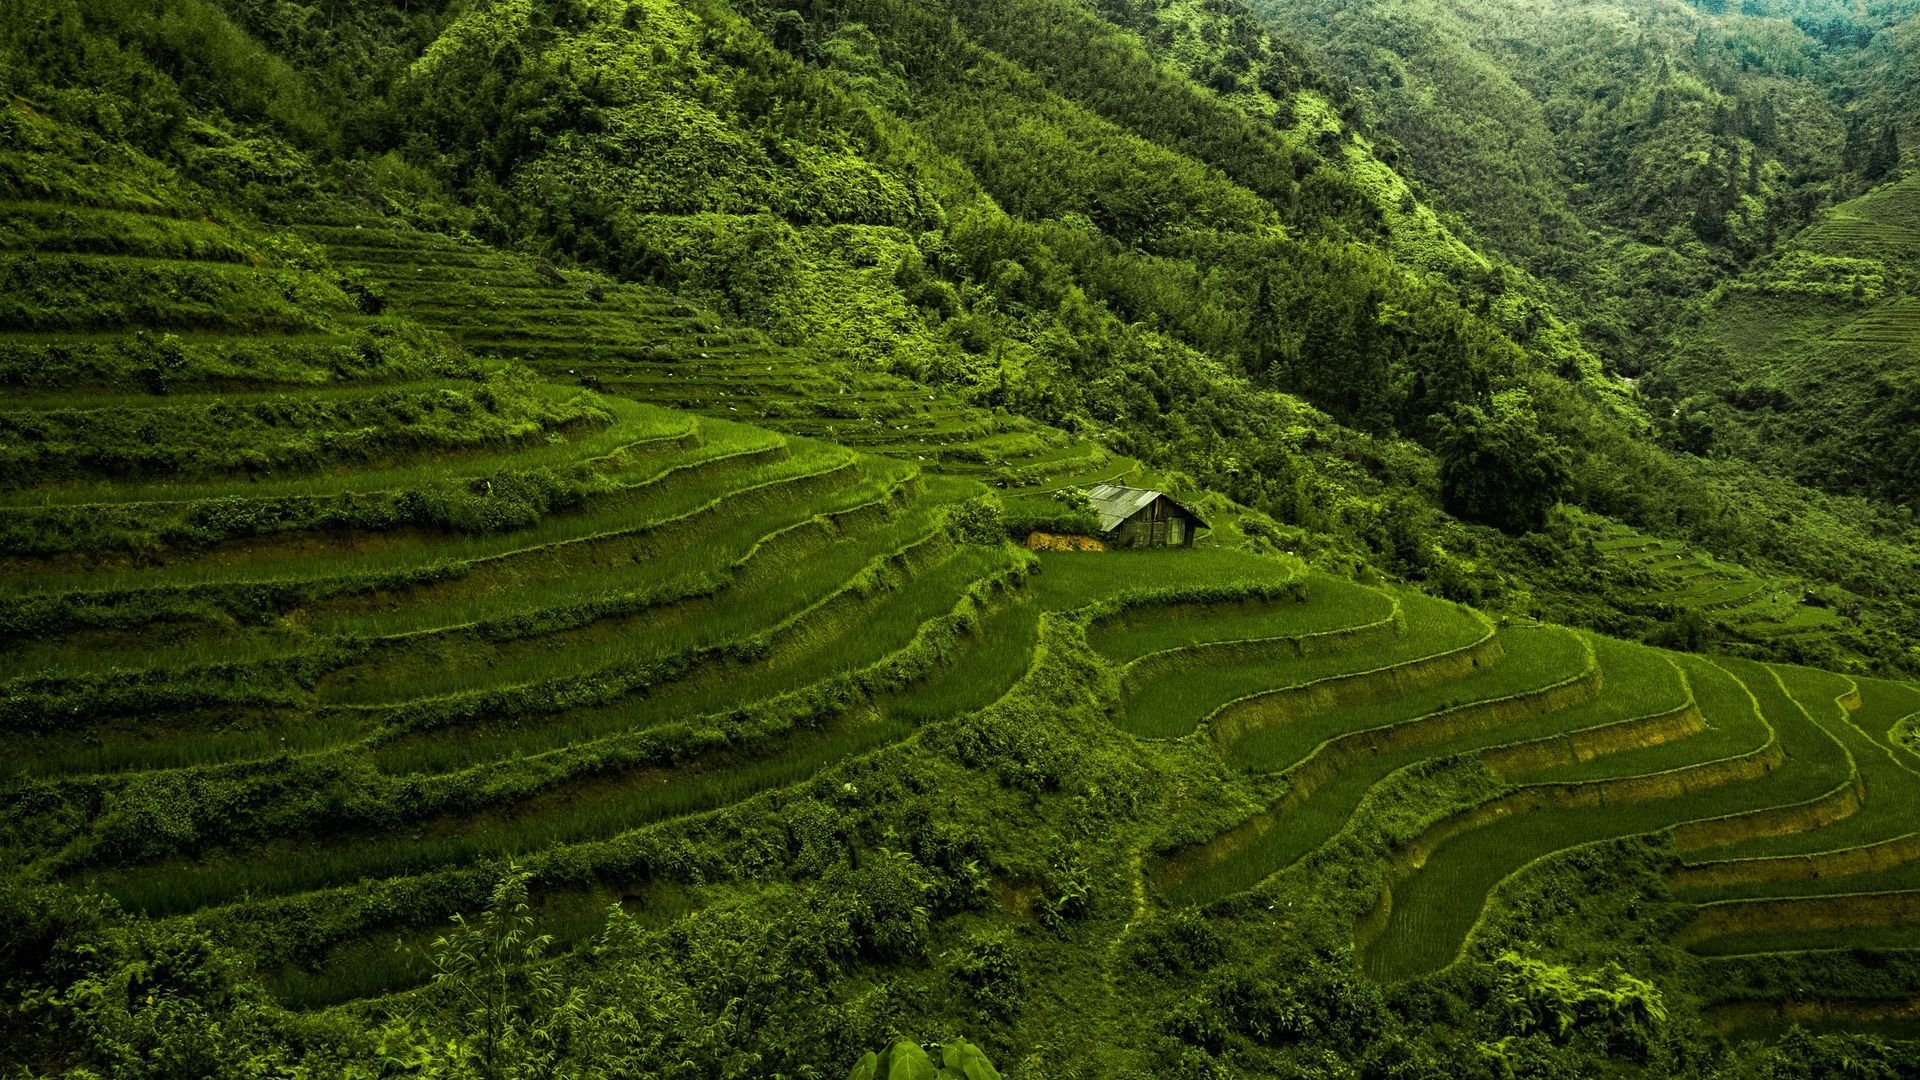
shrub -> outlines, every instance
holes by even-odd
[[[1566,453],[1552,437],[1541,431],[1529,398],[1523,390],[1495,394],[1490,411],[1474,405],[1457,405],[1449,417],[1436,417],[1442,495],[1448,509],[1457,516],[1491,525],[1513,534],[1539,529],[1568,488],[1571,475]]]
[[[956,1038],[939,1047],[939,1064],[919,1045],[903,1038],[894,1040],[880,1055],[868,1050],[848,1073],[848,1080],[999,1080],[1000,1074],[980,1050],[962,1038]]]
[[[946,528],[955,541],[962,543],[993,545],[1001,542],[1006,536],[1002,504],[997,496],[988,494],[948,508],[946,512]]]
[[[1015,500],[1002,509],[1002,521],[1005,534],[1016,541],[1024,541],[1033,531],[1067,535],[1093,535],[1099,531],[1099,522],[1083,490],[1069,488],[1055,493],[1049,498],[1028,497]]]
[[[1563,1043],[1582,1030],[1592,1034],[1608,1052],[1643,1058],[1669,1015],[1660,992],[1650,983],[1625,972],[1611,961],[1597,974],[1578,973],[1565,966],[1529,959],[1510,951],[1495,959],[1493,978],[1494,1005],[1508,1034],[1522,1036],[1541,1034]]]
[[[1006,1019],[1017,1014],[1026,1002],[1029,984],[1023,951],[1008,933],[976,935],[960,952],[952,968],[952,975],[964,997],[979,1010],[993,1018]]]

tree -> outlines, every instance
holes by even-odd
[[[1567,489],[1571,471],[1564,449],[1550,436],[1540,430],[1530,397],[1524,390],[1510,390],[1493,395],[1490,410],[1471,404],[1455,406],[1450,415],[1435,418],[1443,500],[1452,514],[1515,534],[1538,529]]]
[[[1842,166],[1851,171],[1863,170],[1869,153],[1864,125],[1857,114],[1852,114],[1848,116],[1842,151]]]
[[[528,898],[529,873],[510,862],[506,874],[492,889],[488,909],[472,922],[462,915],[453,916],[454,929],[433,943],[434,984],[447,994],[463,1037],[449,1044],[453,1058],[490,1080],[501,1077],[529,1078],[553,1075],[580,1011],[581,990],[563,991],[556,973],[544,962],[553,937],[534,934]]]
[[[1715,399],[1707,395],[1696,395],[1687,399],[1676,408],[1672,417],[1671,434],[1672,445],[1677,449],[1698,456],[1706,456],[1712,451],[1716,435],[1714,411]]]
[[[1863,177],[1869,182],[1877,182],[1886,178],[1898,167],[1900,159],[1897,131],[1892,124],[1887,124],[1879,138],[1875,140],[1867,151],[1862,170]]]

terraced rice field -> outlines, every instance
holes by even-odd
[[[1718,852],[1715,861],[1691,862],[1675,870],[1675,886],[1703,905],[1697,917],[1680,935],[1689,948],[1706,956],[1858,946],[1866,929],[1868,941],[1917,943],[1904,912],[1920,889],[1920,824],[1913,811],[1920,803],[1920,757],[1889,739],[1891,727],[1920,711],[1920,692],[1904,684],[1852,679],[1804,669],[1784,668],[1776,672],[1786,692],[1846,750],[1851,767],[1849,796],[1818,819],[1818,826],[1778,836],[1759,837]]]
[[[964,470],[926,471],[955,442],[1022,436],[1021,476],[1046,477],[1106,464],[1104,450],[932,401],[830,443],[735,421],[726,400],[837,402],[845,387],[676,301],[616,286],[592,297],[526,261],[423,234],[316,226],[392,298],[386,306],[354,302],[326,270],[263,263],[260,235],[123,208],[81,215],[82,228],[40,227],[71,209],[17,201],[2,208],[0,273],[11,285],[0,319],[0,496],[9,540],[0,581],[0,662],[12,810],[57,791],[37,858],[55,876],[99,885],[130,911],[262,934],[292,907],[321,920],[304,939],[260,942],[288,1000],[310,1005],[389,989],[422,978],[421,956],[375,944],[413,941],[470,901],[472,884],[509,856],[546,868],[598,859],[598,888],[648,886],[618,838],[793,784],[913,734],[924,723],[988,705],[1025,673],[1036,640],[1039,608],[1025,601],[1033,557],[1008,544],[957,543],[945,514],[985,489]],[[550,380],[520,363],[574,364],[585,341],[607,379]],[[677,391],[621,397],[621,378],[658,376]],[[373,892],[414,897],[402,910],[361,902]],[[463,350],[421,324],[437,321],[476,346]],[[67,293],[111,296],[114,303],[56,305]],[[548,886],[543,905],[564,910],[570,888]],[[702,364],[698,381],[667,374],[686,360]]]
[[[1920,252],[1920,217],[1913,209],[1920,186],[1911,176],[1887,185],[1839,207],[1825,219],[1793,239],[1792,244],[1826,254],[1855,258],[1876,258],[1892,262],[1910,260]]]
[[[1195,743],[1254,780],[1263,805],[1212,839],[1161,850],[1149,874],[1167,903],[1206,905],[1246,893],[1286,896],[1288,879],[1312,893],[1328,875],[1361,872],[1354,860],[1384,859],[1387,890],[1356,923],[1364,968],[1388,982],[1436,972],[1470,951],[1485,903],[1540,862],[1604,841],[1647,834],[1664,835],[1679,853],[1671,875],[1683,911],[1674,940],[1709,962],[1730,952],[1796,955],[1808,949],[1920,949],[1919,761],[1892,734],[1920,708],[1920,690],[1813,671],[1686,656],[1541,625],[1486,626],[1479,636],[1429,599],[1307,577],[1299,593],[1248,606],[1191,608],[1174,621],[1103,630],[1095,625],[1094,647],[1121,666],[1126,726],[1143,736]]]
[[[1677,610],[1692,610],[1746,634],[1762,637],[1788,636],[1828,626],[1838,618],[1832,610],[1812,600],[1805,585],[1789,578],[1766,574],[1701,553],[1681,542],[1649,537],[1613,523],[1590,519],[1600,536],[1595,545],[1602,556],[1622,567],[1643,573],[1647,583],[1634,597],[1643,604]]]
[[[1920,252],[1920,230],[1852,214],[1836,214],[1827,220],[1807,230],[1794,240],[1796,245],[1845,257],[1892,259],[1911,258],[1915,252]]]
[[[33,303],[0,308],[0,726],[8,737],[6,811],[37,869],[102,889],[130,912],[206,926],[248,947],[287,1003],[314,1007],[392,992],[426,977],[421,948],[450,912],[474,908],[509,858],[532,872],[540,913],[566,942],[589,937],[606,902],[622,898],[659,926],[699,911],[703,870],[668,874],[662,829],[804,785],[1002,698],[1051,650],[1102,671],[1117,739],[1232,779],[1239,818],[1140,852],[1142,912],[1256,896],[1286,880],[1381,881],[1382,895],[1347,894],[1364,969],[1383,981],[1431,974],[1469,952],[1486,903],[1538,861],[1611,838],[1658,832],[1673,844],[1672,888],[1687,912],[1673,937],[1704,968],[1837,949],[1920,950],[1920,762],[1892,733],[1920,710],[1920,693],[1903,685],[1673,654],[1551,626],[1503,622],[1406,588],[1336,579],[1226,542],[1189,551],[1040,556],[954,528],[950,512],[994,487],[1028,497],[1145,471],[1097,444],[782,347],[673,296],[349,213],[308,221],[299,234],[373,291],[351,295],[319,260],[276,265],[255,233],[120,206],[54,230],[50,204],[0,205],[0,274]],[[1663,602],[1787,630],[1798,613],[1775,610],[1788,585],[1625,532],[1601,548],[1649,573]],[[1728,992],[1728,1015],[1767,1007],[1765,994]]]
[[[1907,297],[1879,307],[1867,315],[1850,323],[1836,335],[1836,340],[1845,344],[1880,346],[1904,346],[1910,349],[1920,347],[1920,298]]]
[[[912,460],[934,470],[968,476],[1000,488],[1041,491],[1120,478],[1136,472],[1138,463],[1115,457],[1097,444],[1018,418],[983,410],[900,379],[868,372],[856,373],[823,357],[773,343],[756,331],[728,325],[718,316],[669,293],[580,271],[562,271],[544,263],[374,219],[343,219],[302,225],[302,235],[325,247],[336,261],[359,270],[394,310],[448,334],[476,355],[515,359],[552,379],[646,402],[753,422],[785,432]]]

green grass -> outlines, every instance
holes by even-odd
[[[604,637],[690,617],[718,602],[753,602],[755,584],[780,574],[793,558],[809,558],[823,545],[851,543],[907,508],[897,506],[885,515],[863,515],[836,535],[823,531],[805,547],[770,562],[741,563],[767,539],[799,523],[881,500],[911,472],[904,465],[877,463],[873,474],[845,491],[824,499],[786,503],[713,533],[708,543],[673,554],[650,568],[664,585],[634,588],[634,570],[622,568],[571,577],[534,588],[470,598],[439,606],[408,605],[322,622],[314,628],[325,636],[386,637],[390,643],[376,654],[391,666],[396,651],[435,656],[457,647],[495,649],[519,640],[529,649],[550,649],[571,629]],[[20,771],[37,774],[175,767],[289,751],[310,751],[368,734],[374,716],[323,713],[254,731],[122,733],[115,740],[75,748],[58,738],[47,751],[24,739],[14,764]],[[87,662],[108,666],[222,658],[204,649],[87,655]],[[359,665],[336,669],[332,679],[348,678]],[[736,578],[744,564],[749,581]]]
[[[610,283],[592,274],[542,272],[528,259],[383,227],[354,234],[322,225],[310,230],[342,265],[357,265],[379,283],[395,308],[449,334],[477,353],[514,357],[557,379],[578,379],[611,392],[723,416],[759,419],[778,429],[923,462],[930,468],[977,474],[987,471],[1007,482],[1031,482],[1085,470],[1106,459],[1105,451],[1043,426],[966,404],[953,397],[889,376],[839,371],[803,350],[781,346],[656,289]]]
[[[1036,604],[1022,603],[992,614],[981,626],[978,639],[955,664],[951,664],[890,708],[891,714],[917,724],[936,722],[985,708],[999,699],[1025,674],[1032,661],[1041,612]]]
[[[835,509],[877,499],[904,479],[900,465],[875,460],[873,475],[856,478],[838,452],[822,450],[771,465],[709,477],[691,473],[697,483],[672,488],[653,505],[612,507],[598,514],[566,515],[517,534],[463,543],[448,541],[359,554],[359,563],[397,562],[409,555],[420,562],[410,569],[402,562],[381,575],[350,576],[352,570],[368,571],[345,552],[331,560],[287,561],[292,570],[337,566],[344,574],[311,582],[275,580],[260,573],[262,563],[221,568],[242,597],[268,583],[294,590],[290,603],[306,610],[305,635],[275,638],[254,633],[241,645],[223,644],[220,659],[262,661],[289,658],[344,637],[370,638],[449,628],[464,630],[486,613],[496,621],[487,631],[495,639],[513,636],[506,623],[523,619],[543,599],[562,603],[612,595],[608,590],[623,586],[627,594],[672,599],[687,595],[673,585],[724,572],[728,550],[707,548],[699,541],[745,523],[797,501],[814,509]],[[206,642],[189,642],[142,651],[54,643],[8,656],[5,669],[38,677],[124,670],[137,666],[190,667],[209,652]],[[790,485],[797,479],[819,490],[824,475],[834,486],[800,500]],[[385,603],[370,604],[356,598],[376,586],[386,588]],[[142,589],[104,596],[140,601]],[[445,560],[450,551],[469,555],[466,560]],[[24,580],[35,585],[48,581],[49,574]],[[203,568],[186,566],[175,578]],[[143,585],[152,574],[129,577]],[[403,593],[411,604],[393,603]],[[731,486],[714,495],[716,483]],[[543,597],[542,585],[556,590]]]
[[[902,737],[920,720],[974,693],[977,673],[970,668],[964,677],[932,679],[923,685],[931,700],[916,703],[917,690],[897,704],[883,705],[880,718],[814,737],[803,734],[751,748],[744,757],[685,763],[649,783],[621,786],[494,827],[447,836],[384,840],[363,838],[257,851],[192,867],[170,867],[102,876],[97,881],[128,908],[156,915],[183,913],[249,896],[277,895],[331,886],[365,878],[405,876],[483,858],[601,839],[663,818],[715,808],[770,789],[795,783],[830,765]],[[828,664],[812,665],[816,676],[847,670],[875,658],[861,653],[878,641],[894,644],[895,623],[919,624],[931,612],[903,603],[904,612],[870,621],[853,648],[841,647]],[[970,548],[956,556],[952,566],[928,576],[927,601],[953,597],[958,582],[978,579],[999,552]],[[725,692],[737,700],[755,692],[736,684]],[[1016,677],[1025,664],[1008,664],[1001,674]],[[697,707],[688,716],[711,710]]]
[[[1787,1024],[1765,1023],[1735,1025],[1723,1033],[1732,1042],[1746,1042],[1775,1043],[1790,1031],[1798,1029],[1811,1034],[1846,1034],[1876,1038],[1887,1041],[1920,1041],[1920,1021],[1891,1019],[1887,1020],[1864,1020],[1848,1019],[1827,1021],[1806,1019]],[[1713,1021],[1715,1009],[1708,1009],[1708,1018]]]
[[[421,666],[394,665],[342,688],[337,697],[355,703],[421,703],[440,697],[479,695],[498,687],[530,686],[596,676],[589,680],[610,685],[619,678],[612,672],[683,653],[764,639],[779,644],[783,627],[832,597],[883,594],[861,586],[877,565],[899,551],[928,551],[911,557],[918,563],[939,557],[926,543],[940,528],[930,515],[912,515],[856,542],[836,545],[788,575],[783,575],[741,602],[722,603],[702,612],[700,618],[655,622],[641,635],[608,635],[595,628],[582,640],[551,634],[528,640],[523,647],[482,647],[467,656],[424,651]],[[649,681],[644,693],[660,696],[673,680]]]
[[[1183,548],[1154,550],[1122,550],[1099,553],[1041,553],[1034,588],[1036,599],[1047,610],[1068,611],[1128,593],[1160,593],[1250,583],[1283,585],[1301,576],[1299,561],[1215,548]]]
[[[1798,770],[1783,768],[1764,777],[1638,804],[1544,809],[1510,815],[1457,836],[1440,845],[1421,869],[1393,886],[1393,905],[1385,927],[1362,954],[1363,967],[1372,978],[1395,981],[1429,973],[1450,963],[1462,949],[1489,896],[1508,877],[1535,860],[1585,843],[1657,831],[1683,821],[1796,802],[1824,792],[1826,778],[1813,769]],[[1698,704],[1710,725],[1706,733],[1649,750],[1596,759],[1584,768],[1547,771],[1558,778],[1624,776],[1708,761],[1764,744],[1769,735],[1742,682],[1721,668],[1696,658],[1680,659]]]
[[[48,331],[118,327],[157,329],[218,328],[244,331],[303,331],[328,328],[330,317],[350,310],[346,296],[326,277],[304,271],[223,263],[101,255],[46,255],[34,253],[0,253],[0,330]]]
[[[75,207],[53,202],[0,200],[0,250],[135,255],[161,258],[244,263],[266,257],[265,237],[208,221],[110,209]]]
[[[1761,715],[1755,716],[1748,702],[1737,708],[1723,700],[1712,708],[1696,686],[1707,729],[1687,739],[1627,751],[1581,763],[1560,765],[1518,774],[1515,778],[1529,783],[1566,783],[1599,781],[1661,772],[1701,762],[1752,752],[1777,738],[1789,761],[1768,779],[1807,774],[1808,796],[1824,792],[1847,776],[1847,763],[1837,746],[1777,689],[1765,667],[1732,660],[1712,663],[1730,674],[1759,700]],[[1720,680],[1707,671],[1703,661],[1686,662],[1688,680],[1719,686]]]
[[[21,738],[18,756],[10,758],[0,773],[42,777],[188,768],[226,762],[256,760],[283,753],[310,753],[340,746],[368,736],[374,730],[373,718],[340,713],[304,714],[288,720],[254,728],[187,732],[143,731],[136,737],[119,739],[95,738],[43,748]]]
[[[730,496],[752,487],[829,470],[853,459],[844,451],[818,446],[798,446],[789,458],[741,469],[737,463],[778,449],[777,441],[741,445],[715,441],[665,462],[656,477],[629,485],[619,498],[600,499],[588,513],[558,515],[514,533],[388,545],[369,552],[342,551],[325,557],[302,556],[252,560],[231,565],[213,564],[167,565],[130,576],[122,573],[48,573],[7,581],[14,596],[91,591],[120,595],[161,587],[184,588],[277,582],[297,583],[335,580],[347,586],[385,574],[467,567],[522,554],[645,532],[708,511],[723,510]],[[689,536],[682,526],[675,536]]]
[[[1183,670],[1146,683],[1126,701],[1126,730],[1143,737],[1168,738],[1188,734],[1218,708],[1244,697],[1340,676],[1384,669],[1469,646],[1486,635],[1486,625],[1467,609],[1408,590],[1395,590],[1406,623],[1400,635],[1390,642],[1299,658]],[[1329,598],[1330,602],[1352,604],[1350,625],[1355,625],[1377,610],[1358,593]],[[1313,609],[1311,599],[1302,612]]]
[[[1579,712],[1578,706],[1541,716],[1488,725],[1465,734],[1372,753],[1342,770],[1303,799],[1293,796],[1274,822],[1231,856],[1167,888],[1167,900],[1183,904],[1203,904],[1245,890],[1314,851],[1348,823],[1374,785],[1398,769],[1428,759],[1523,738],[1569,730],[1568,723]],[[1507,651],[1501,661],[1464,678],[1381,702],[1322,714],[1295,724],[1257,732],[1229,750],[1228,763],[1253,771],[1280,772],[1295,767],[1328,740],[1350,733],[1375,731],[1457,706],[1535,691],[1575,677],[1586,670],[1590,661],[1583,638],[1570,631],[1544,626],[1502,631]]]
[[[1762,883],[1714,889],[1686,890],[1687,899],[1756,898],[1766,899],[1825,896],[1860,892],[1895,892],[1920,890],[1920,862],[1909,861],[1876,871],[1844,875],[1832,875],[1812,879]],[[1901,803],[1888,809],[1893,815],[1911,817],[1912,803]],[[1908,827],[1907,833],[1917,831]]]
[[[1830,610],[1805,604],[1806,583],[1756,571],[1700,552],[1679,541],[1648,536],[1603,519],[1588,517],[1581,519],[1600,535],[1594,545],[1608,560],[1639,569],[1652,577],[1649,584],[1628,591],[1639,602],[1695,609],[1744,632],[1759,635],[1794,633],[1830,624],[1835,617]]]
[[[272,896],[346,884],[365,878],[405,877],[483,859],[547,849],[555,845],[596,841],[671,817],[719,808],[771,789],[792,785],[835,763],[898,740],[915,728],[909,720],[888,716],[823,738],[763,747],[773,755],[702,770],[688,769],[683,775],[657,783],[614,791],[483,831],[422,839],[357,839],[345,844],[316,843],[263,852],[255,848],[235,857],[184,868],[100,877],[96,882],[129,910],[155,915],[181,914],[246,898]]]
[[[1225,757],[1232,766],[1251,772],[1278,773],[1293,768],[1325,740],[1344,733],[1373,730],[1464,705],[1526,693],[1574,678],[1592,668],[1587,646],[1577,633],[1553,627],[1519,627],[1500,632],[1505,653],[1499,661],[1461,678],[1381,701],[1303,718],[1300,722],[1259,729],[1229,747]]]
[[[566,625],[531,623],[529,633],[513,636],[511,622],[536,613],[526,605],[537,597],[522,589],[501,593],[495,613],[509,623],[493,634],[404,635],[397,643],[407,648],[381,650],[382,665],[356,664],[336,672],[336,680],[351,674],[360,681],[340,682],[326,692],[329,699],[365,702],[392,700],[416,704],[434,688],[480,695],[489,687],[512,686],[516,680],[556,681],[618,661],[630,666],[645,655],[664,656],[760,631],[776,624],[778,615],[809,605],[862,570],[868,559],[935,531],[937,504],[929,503],[917,513],[883,523],[864,536],[849,536],[807,559],[802,574],[770,572],[753,587],[721,592],[699,610],[700,620],[672,604],[641,609],[628,620],[593,618],[578,627],[575,635],[587,645],[570,649]],[[207,732],[120,745],[94,746],[25,758],[22,766],[37,773],[81,766],[126,768],[192,764],[284,750],[309,751],[366,735],[381,713],[315,713],[311,719],[251,732]],[[735,536],[744,550],[766,535],[763,525],[792,523],[752,519]],[[725,580],[709,572],[688,572],[693,582],[711,589]],[[689,558],[712,559],[717,552],[705,545],[687,552]],[[649,652],[636,652],[631,644],[642,630]],[[432,613],[432,608],[404,608],[414,619]],[[654,696],[671,697],[664,685],[648,688]],[[616,571],[604,580],[611,586],[621,579]]]
[[[968,584],[1010,564],[1008,554],[995,549],[968,548],[914,580],[865,618],[857,633],[843,633],[799,661],[671,696],[630,698],[599,707],[573,709],[543,722],[451,739],[443,734],[384,746],[374,756],[383,771],[396,775],[418,772],[442,772],[521,754],[531,754],[762,700],[831,675],[856,671],[907,642],[921,623],[946,611]]]
[[[776,465],[743,472],[740,486],[709,498],[710,490],[678,491],[653,513],[592,517],[583,529],[578,519],[546,523],[514,536],[443,542],[443,558],[433,559],[435,550],[378,550],[363,557],[370,567],[357,567],[343,556],[336,576],[317,579],[263,576],[256,565],[246,577],[169,589],[27,596],[0,607],[0,613],[17,624],[38,626],[41,640],[6,657],[7,667],[32,673],[53,661],[109,663],[114,659],[89,641],[54,632],[90,621],[122,629],[166,624],[188,655],[217,643],[226,659],[271,662],[311,652],[317,641],[288,625],[296,617],[302,628],[328,615],[416,604],[429,607],[457,598],[510,593],[595,571],[633,565],[635,583],[651,583],[644,569],[658,558],[696,545],[711,528],[808,492],[839,490],[857,478],[857,463],[822,452],[818,460],[804,454]],[[294,561],[275,568],[294,575],[309,568]],[[261,619],[261,608],[271,608],[282,622]]]
[[[1184,618],[1106,629],[1096,626],[1088,635],[1096,650],[1112,662],[1123,663],[1154,653],[1208,643],[1307,635],[1385,620],[1393,615],[1394,601],[1382,592],[1324,576],[1315,576],[1306,580],[1307,600],[1303,605],[1290,600],[1265,606],[1266,610],[1235,610],[1231,605],[1219,614],[1198,612]]]
[[[555,436],[570,424],[604,428],[608,417],[587,393],[561,399],[497,373],[482,383],[444,380],[414,385],[333,388],[298,393],[272,392],[250,398],[219,395],[190,399],[145,397],[138,408],[110,400],[35,401],[46,408],[0,408],[0,486],[21,490],[44,490],[67,482],[114,478],[300,474],[327,468],[383,464],[391,460],[488,451]]]
[[[58,488],[35,492],[31,500],[16,499],[0,504],[13,513],[47,506],[202,503],[216,500],[321,499],[351,494],[424,488],[459,478],[483,477],[508,471],[563,467],[577,463],[593,463],[639,444],[657,443],[701,430],[687,414],[608,397],[600,404],[614,416],[611,425],[576,433],[563,440],[510,449],[475,460],[404,464],[344,473],[237,480],[222,476],[188,482],[176,477],[146,481],[65,484]],[[555,402],[578,397],[578,389],[540,384],[532,392]],[[320,391],[301,391],[303,399]]]
[[[1690,945],[1688,951],[1702,957],[1725,957],[1824,950],[1843,950],[1865,952],[1920,949],[1920,925],[1890,925],[1886,926],[1848,926],[1801,929],[1777,932],[1735,933],[1713,938]]]
[[[1834,703],[1833,695],[1846,687],[1845,681],[1823,672],[1784,667],[1777,670],[1791,695],[1852,754],[1867,793],[1860,809],[1850,816],[1817,829],[1779,837],[1759,838],[1712,852],[1714,859],[1741,859],[1823,852],[1876,843],[1920,831],[1911,809],[1920,805],[1920,771],[1912,754],[1889,743],[1885,730],[1895,721],[1920,709],[1920,692],[1901,684],[1861,679],[1862,707],[1851,715]],[[1823,874],[1819,882],[1802,881],[1780,882],[1710,889],[1688,894],[1705,900],[1848,889],[1846,880]],[[1878,875],[1854,875],[1853,881],[1877,879]]]
[[[11,394],[98,389],[116,392],[320,387],[345,384],[411,380],[434,375],[477,375],[487,365],[446,348],[416,328],[410,333],[355,331],[342,328],[318,332],[279,334],[240,334],[190,331],[166,335],[131,336],[120,332],[0,333],[0,391]]]

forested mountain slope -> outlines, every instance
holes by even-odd
[[[981,1044],[1007,1076],[1903,1076],[1920,1059],[1859,1031],[1906,1033],[1919,995],[1914,690],[1887,675],[1914,668],[1916,554],[1897,514],[1652,443],[1643,399],[1573,333],[1555,289],[1436,213],[1333,76],[1230,4],[497,2],[0,2],[0,729],[9,752],[0,790],[0,1063],[30,1074],[143,1076],[832,1076],[897,1035]],[[1034,554],[1012,540],[1087,527],[1075,489],[1109,479],[1169,489],[1214,526],[1197,550]],[[1856,1034],[1785,1034],[1812,1019]]]
[[[1253,7],[1320,48],[1366,112],[1405,149],[1404,167],[1465,217],[1481,240],[1567,289],[1560,295],[1597,347],[1635,374],[1659,347],[1680,303],[1810,223],[1817,211],[1883,181],[1897,166],[1901,130],[1911,137],[1915,89],[1912,3],[1620,3],[1604,0],[1563,3],[1310,0]]]
[[[1911,176],[1834,207],[1743,275],[1719,286],[1674,334],[1675,344],[1645,388],[1670,404],[1674,441],[1692,453],[1751,459],[1810,485],[1913,506],[1920,503],[1920,461],[1915,460],[1916,370],[1920,368],[1920,176]]]
[[[758,1075],[833,1071],[897,1033],[983,1044],[1010,1075],[1295,1075],[1316,1068],[1498,1077],[1520,1067],[1573,1076],[1622,1067],[1699,1077],[1857,1060],[1896,1074],[1909,1050],[1831,1036],[1738,1050],[1715,1032],[1768,1036],[1807,1014],[1857,1028],[1896,1022],[1920,982],[1912,961],[1912,688],[1807,669],[1718,661],[1481,613],[1398,585],[1346,579],[1272,552],[1272,526],[1208,493],[1180,490],[1215,526],[1200,550],[1035,556],[1007,542],[1064,487],[1117,477],[1181,485],[1067,433],[784,347],[676,295],[432,231],[323,191],[286,186],[278,225],[247,221],[166,165],[31,110],[13,111],[6,263],[22,284],[0,326],[10,458],[0,640],[9,772],[1,788],[9,1064],[126,1076]]]
[[[1873,582],[1907,560],[1848,508],[1824,509],[1790,541],[1764,543],[1745,480],[1707,477],[1647,446],[1637,403],[1556,313],[1552,285],[1462,241],[1376,153],[1341,88],[1244,12],[1159,3],[1116,9],[1037,0],[1028,3],[948,6],[480,5],[402,19],[376,4],[319,23],[294,4],[237,8],[234,20],[295,71],[288,100],[339,102],[343,114],[320,144],[344,138],[370,185],[489,235],[696,295],[774,336],[841,361],[952,386],[976,401],[1106,439],[1119,451],[1174,467],[1319,539],[1459,595],[1643,635],[1658,615],[1631,574],[1577,575],[1477,524],[1518,531],[1541,520],[1556,491],[1591,510],[1857,596],[1873,630],[1794,657],[1867,655],[1904,663],[1904,597]],[[1497,438],[1508,461],[1479,494],[1448,488],[1436,452]],[[1568,466],[1535,471],[1560,444]]]

